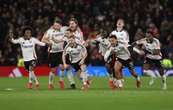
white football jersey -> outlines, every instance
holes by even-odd
[[[116,45],[118,46],[113,47],[111,46],[110,48],[106,53],[104,57],[105,61],[107,61],[109,57],[111,54],[111,53],[115,53],[116,57],[122,59],[123,60],[127,60],[131,58],[130,52],[129,52],[128,48],[121,44]]]
[[[162,55],[160,51],[160,54],[158,55],[156,55],[152,54],[155,49],[159,49],[160,50],[160,43],[158,39],[154,38],[153,37],[153,42],[152,43],[148,43],[146,39],[147,38],[144,38],[135,42],[138,44],[142,44],[147,51],[151,53],[147,53],[146,56],[147,57],[151,59],[156,59],[157,60],[162,59]]]
[[[65,33],[69,28],[67,27],[69,26],[62,26],[60,30],[60,31]]]
[[[111,32],[111,35],[116,35],[118,42],[128,47],[129,45],[129,35],[127,31],[125,30],[117,31],[119,30],[115,30]]]
[[[76,63],[82,59],[83,58],[82,54],[87,53],[87,51],[85,47],[86,46],[80,45],[82,44],[78,44],[76,45],[78,46],[74,47],[69,46],[69,44],[65,47],[64,52],[65,56],[67,53],[69,55],[69,59],[71,62],[72,63]]]
[[[16,44],[20,44],[22,52],[22,53],[24,60],[25,61],[29,61],[38,59],[37,58],[35,48],[35,46],[36,44],[41,46],[45,46],[46,44],[42,42],[41,42],[37,39],[33,37],[32,37],[28,40],[26,40],[22,37],[17,39],[12,39],[12,43]]]
[[[79,44],[83,45],[85,42],[83,38],[83,33],[79,30],[75,30],[77,31],[73,32],[73,34],[75,37],[75,41]],[[69,38],[65,37],[62,39],[68,43],[68,39]],[[63,32],[65,33],[68,28],[66,26],[66,30]],[[64,27],[65,27],[65,26],[64,25]]]
[[[48,38],[52,44],[50,51],[50,53],[62,52],[63,50],[64,42],[61,42],[57,43],[52,40],[53,38],[59,40],[63,40],[64,38],[64,31],[58,31],[52,28],[51,28],[47,30],[46,34],[48,37]]]
[[[81,31],[77,30],[74,32],[73,33],[75,37],[76,41],[76,42],[83,45],[85,42],[83,38],[83,33]]]
[[[102,56],[104,56],[106,52],[109,48],[110,47],[110,43],[109,40],[104,38],[104,39],[100,37],[99,37],[95,40],[99,42],[99,54],[100,52]]]

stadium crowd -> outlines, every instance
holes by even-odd
[[[152,29],[154,36],[158,38],[162,45],[162,51],[164,58],[170,58],[173,62],[173,1],[171,0],[34,0],[30,1],[24,0],[1,0],[0,3],[0,61],[0,65],[16,65],[18,61],[21,56],[21,51],[18,45],[12,45],[8,40],[8,33],[12,30],[15,34],[15,36],[22,36],[22,30],[26,25],[30,25],[34,30],[34,36],[41,39],[45,31],[51,26],[52,22],[55,17],[59,17],[63,21],[63,25],[68,25],[69,18],[74,17],[78,19],[79,25],[83,32],[85,40],[95,38],[98,32],[102,32],[106,37],[114,29],[116,20],[120,17],[124,19],[126,24],[125,29],[129,32],[130,38],[130,43],[143,37],[146,30],[148,28]],[[103,65],[103,57],[99,54],[98,50],[97,45],[90,45],[89,52],[89,59],[92,65]],[[44,47],[37,47],[37,52],[39,64],[47,64],[47,49]],[[135,65],[142,65],[141,57],[135,57]]]

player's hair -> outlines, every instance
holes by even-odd
[[[153,35],[153,31],[151,29],[147,29],[146,32],[147,33],[151,33],[149,34]]]
[[[118,18],[116,22],[119,22],[117,21],[122,20],[125,24],[125,20],[122,18]]]
[[[115,35],[110,35],[109,38],[112,38],[117,39],[117,36]]]
[[[62,24],[62,21],[58,18],[57,17],[54,19],[54,23],[57,23]]]
[[[73,17],[74,18],[70,18],[69,22],[72,21],[74,21],[78,26],[78,20],[77,19]]]
[[[25,32],[25,31],[30,30],[31,32],[31,34],[33,34],[33,30],[32,27],[28,26],[27,26],[23,28],[23,33],[22,33],[24,36]]]

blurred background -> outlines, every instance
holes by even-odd
[[[96,37],[96,32],[102,32],[106,34],[104,35],[109,35],[110,32],[114,30],[116,21],[119,17],[125,19],[126,24],[125,29],[129,32],[130,38],[131,43],[143,37],[146,29],[150,28],[153,32],[155,37],[159,39],[161,43],[163,56],[165,59],[169,59],[169,61],[173,62],[173,0],[0,0],[0,66],[6,66],[17,65],[17,64],[21,58],[21,51],[19,45],[13,45],[9,43],[7,38],[9,29],[13,30],[16,36],[21,36],[23,27],[30,24],[34,30],[34,37],[41,39],[44,33],[51,25],[54,17],[58,17],[63,20],[63,25],[67,25],[69,18],[74,17],[78,19],[79,25],[83,32],[85,40]],[[90,54],[88,59],[91,65],[95,66],[99,66],[103,65],[103,57],[99,54],[98,50],[97,45],[89,45],[88,53]],[[47,65],[47,49],[44,47],[36,47],[38,57],[39,65]],[[140,67],[143,63],[140,56],[134,58],[135,64]],[[135,54],[132,56],[136,56]]]

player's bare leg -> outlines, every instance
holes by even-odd
[[[108,72],[109,76],[109,84],[110,88],[114,90],[115,88],[114,82],[115,78],[114,77],[115,75],[113,69],[112,70],[110,64],[106,63],[105,66]]]
[[[133,77],[135,77],[136,81],[136,84],[137,88],[140,88],[141,84],[140,78],[134,70],[135,69],[130,69],[130,71]]]
[[[54,76],[56,72],[56,67],[52,68],[51,69],[49,75],[49,81],[48,88],[50,89],[54,89],[53,80],[54,80]]]
[[[89,84],[88,81],[88,77],[87,73],[86,66],[87,65],[83,64],[79,67],[81,67],[81,71],[80,75],[82,79],[83,87],[82,88],[83,90],[87,90],[88,89],[90,85],[87,84]]]
[[[39,82],[34,72],[34,66],[32,65],[30,66],[29,67],[29,79],[28,88],[31,89],[32,89],[32,82],[36,83],[35,84],[35,86],[38,90],[39,86]]]
[[[161,79],[163,84],[162,89],[165,90],[167,89],[166,76],[164,73],[164,71],[163,67],[159,67],[158,69],[161,76]]]
[[[149,85],[153,85],[156,78],[155,74],[152,69],[150,64],[144,64],[143,69],[144,74],[145,74],[151,77],[150,82],[149,80]]]
[[[131,74],[136,80],[136,84],[137,88],[140,88],[141,84],[141,82],[140,78],[135,71],[132,65],[129,67],[129,69]]]
[[[123,83],[121,77],[122,79],[122,64],[118,61],[116,61],[114,66],[115,74],[115,75],[117,79],[115,83],[116,86],[121,89],[123,88]]]
[[[60,89],[62,89],[63,90],[65,86],[64,83],[64,69],[63,65],[60,65],[59,78],[59,83]]]
[[[29,71],[29,80],[27,86],[28,89],[32,89],[33,84],[32,86],[33,79],[32,74],[32,73],[33,72]]]
[[[71,67],[67,67],[69,68],[66,68],[67,72],[67,77],[70,84],[70,86],[72,89],[76,89],[75,83],[74,76],[72,72],[72,68]]]
[[[109,75],[109,84],[110,88],[113,88],[113,76],[112,71],[109,64],[107,62],[105,65],[107,71]]]

